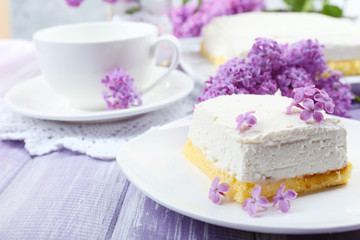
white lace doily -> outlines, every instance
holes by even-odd
[[[85,154],[92,157],[106,160],[110,160],[114,159],[122,144],[146,131],[152,127],[162,125],[169,122],[191,114],[193,110],[193,105],[199,95],[199,88],[195,88],[191,94],[182,100],[175,103],[169,107],[140,116],[120,121],[105,123],[70,123],[42,120],[28,117],[15,113],[7,107],[4,101],[0,100],[0,140],[23,140],[25,143],[25,149],[32,155],[43,155],[64,148],[81,153]]]

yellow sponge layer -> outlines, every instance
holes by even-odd
[[[348,60],[336,61],[330,60],[327,62],[330,69],[335,70],[341,71],[344,75],[344,76],[359,75],[360,75],[360,59],[351,59],[353,60]]]
[[[342,60],[338,61],[332,60],[327,61],[328,65],[330,69],[335,70],[341,71],[344,75],[345,76],[360,75],[360,59],[351,59],[349,60]],[[201,54],[205,56],[211,63],[218,67],[219,65],[224,64],[225,64],[227,60],[223,57],[219,57],[213,56],[205,50],[203,42],[201,44]]]
[[[251,197],[251,192],[256,184],[260,185],[262,189],[261,195],[268,198],[276,195],[277,191],[281,184],[285,184],[285,189],[292,189],[299,193],[306,193],[333,186],[345,184],[349,181],[351,174],[352,166],[350,163],[345,167],[341,169],[331,171],[321,174],[308,175],[271,182],[260,182],[256,183],[244,182],[238,180],[234,177],[232,177],[220,169],[214,166],[214,164],[206,160],[205,156],[200,149],[192,145],[192,141],[188,139],[183,150],[183,154],[195,165],[211,179],[213,179],[217,176],[220,177],[221,181],[229,184],[231,188],[226,194],[231,200],[242,204],[247,198]]]

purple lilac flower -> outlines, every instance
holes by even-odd
[[[142,95],[137,89],[134,84],[134,80],[125,72],[121,68],[117,68],[113,71],[108,73],[105,78],[100,81],[105,85],[106,89],[103,92],[103,97],[106,102],[106,106],[108,110],[124,109],[130,107],[134,105],[142,105]]]
[[[315,85],[311,85],[309,86],[296,88],[292,91],[295,93],[293,99],[294,97],[295,102],[298,103],[304,100],[304,98],[308,97],[312,97],[315,93],[316,92]]]
[[[292,97],[291,94],[293,89],[296,88],[313,85],[313,82],[310,74],[304,69],[300,67],[289,67],[277,76],[277,82],[282,94],[282,96]]]
[[[291,108],[295,106],[303,110],[300,114],[300,119],[305,121],[313,117],[316,122],[323,122],[324,118],[321,111],[325,110],[328,113],[332,113],[334,110],[334,106],[333,99],[324,91],[317,88],[313,85],[309,86],[293,89],[294,99],[291,104],[287,108],[286,112],[288,115],[291,111]]]
[[[250,83],[252,78],[251,69],[251,65],[242,60],[238,58],[235,58],[220,66],[215,77],[210,77],[210,79],[205,82],[205,87],[203,91],[202,96],[198,98],[199,102],[222,95],[241,94],[245,94],[249,93],[248,89],[250,89],[251,85]]]
[[[188,3],[180,7],[174,8],[169,12],[169,16],[171,21],[173,25],[173,31],[174,35],[181,38],[186,37],[195,37],[201,35],[201,28],[208,23],[214,18],[218,16],[227,15],[251,11],[259,11],[265,8],[264,0],[258,0],[254,1],[246,0],[204,0],[199,10],[196,13],[197,4],[193,3]]]
[[[333,99],[329,97],[329,96],[325,91],[321,90],[314,96],[314,98],[315,100],[323,104],[324,109],[329,113],[333,113],[334,112],[334,108],[335,106],[333,102]]]
[[[254,217],[257,211],[257,207],[259,206],[265,209],[269,206],[269,202],[266,197],[260,196],[261,192],[261,186],[257,185],[256,185],[252,191],[251,195],[252,197],[253,198],[248,198],[244,203],[242,207],[243,210],[248,212],[251,217]]]
[[[330,71],[331,76],[321,78],[315,82],[316,87],[326,92],[333,101],[334,106],[334,110],[332,114],[345,117],[351,117],[347,113],[351,108],[351,102],[354,97],[351,91],[351,86],[348,84],[344,84],[339,81],[342,75],[339,71]]]
[[[319,102],[327,113],[348,117],[347,112],[351,107],[351,101],[354,97],[351,91],[351,85],[340,83],[341,73],[334,71],[327,70],[323,52],[324,47],[316,41],[308,40],[301,41],[288,45],[279,45],[275,41],[268,39],[262,39],[258,38],[250,52],[247,59],[234,58],[219,67],[215,75],[205,82],[205,86],[201,95],[197,100],[202,101],[222,95],[241,94],[274,94],[279,88],[284,96],[291,97],[295,99],[285,112],[289,113],[292,107],[296,106],[302,109],[305,108],[299,104],[306,98],[312,98],[315,102]],[[319,93],[319,90],[326,92],[328,96]],[[315,91],[320,94],[315,98],[314,95]],[[326,73],[326,77],[322,76]]]
[[[69,6],[73,7],[77,7],[81,5],[79,4],[81,4],[83,0],[65,0],[68,5]]]
[[[290,201],[295,199],[297,197],[297,193],[293,190],[290,189],[284,192],[285,186],[283,185],[282,184],[278,190],[277,195],[273,197],[273,202],[274,202],[273,206],[276,206],[279,202],[279,209],[284,213],[288,213],[290,209]]]
[[[264,38],[256,38],[254,44],[249,52],[247,57],[249,61],[254,67],[258,67],[263,72],[272,71],[276,71],[285,65],[284,51],[282,47],[275,41],[270,39]]]
[[[220,65],[217,71],[217,75],[219,78],[226,79],[226,81],[235,85],[236,87],[240,88],[242,87],[247,88],[251,87],[251,81],[252,77],[251,68],[252,68],[251,64],[245,62],[245,60],[239,58],[235,58],[222,65]]]
[[[220,179],[219,177],[215,177],[211,184],[211,186],[209,190],[209,196],[208,196],[211,201],[216,204],[219,204],[221,200],[221,196],[224,196],[226,192],[230,190],[230,188],[229,184],[225,183],[220,183]]]
[[[303,107],[305,108],[300,114],[300,118],[301,120],[306,121],[313,117],[316,122],[322,122],[324,119],[323,115],[320,111],[324,110],[324,106],[322,103],[318,102],[317,101],[314,105],[314,101],[311,99],[307,98],[303,100]]]
[[[254,127],[252,126],[256,125],[257,121],[256,117],[252,115],[253,113],[254,115],[255,111],[249,111],[244,114],[242,114],[238,115],[235,121],[238,122],[237,128],[235,129],[240,130],[243,125],[245,124],[249,127]]]
[[[272,95],[277,91],[278,87],[276,81],[272,79],[272,75],[270,71],[264,72],[260,71],[262,70],[253,66],[252,72],[252,76],[251,87],[249,88],[248,89],[251,94],[258,94],[263,95],[268,94]]]
[[[265,2],[262,0],[241,0],[243,1],[235,0],[231,0],[231,4],[232,8],[235,13],[239,13],[253,11],[261,11],[265,9]]]
[[[286,52],[288,65],[297,67],[301,67],[305,69],[311,76],[313,80],[320,76],[327,68],[326,62],[324,54],[324,45],[319,44],[318,40],[313,41],[309,39],[307,40],[303,40],[292,44],[287,48]]]

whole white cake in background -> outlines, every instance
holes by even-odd
[[[290,114],[285,113],[293,99],[274,95],[232,95],[230,96],[222,96],[205,101],[196,105],[188,135],[188,140],[184,149],[184,155],[212,179],[217,175],[225,182],[230,183],[231,189],[227,195],[234,201],[243,202],[249,197],[253,188],[257,184],[263,187],[262,194],[266,197],[274,196],[281,184],[300,193],[308,192],[328,187],[347,183],[351,174],[351,166],[347,161],[346,131],[338,119],[326,114],[324,122],[304,121],[299,118],[299,110],[295,110]],[[239,114],[254,110],[258,123],[243,133],[236,129],[237,125],[236,118]]]
[[[330,68],[341,71],[346,75],[355,75],[360,74],[360,26],[348,20],[330,17],[322,14],[312,13],[298,13],[290,12],[286,13],[260,12],[250,12],[229,16],[222,16],[216,18],[202,29],[202,53],[212,62],[216,65],[222,64],[235,57],[245,58],[252,46],[256,37],[269,38],[283,44],[290,43],[306,39],[316,39],[325,46],[324,54]]]

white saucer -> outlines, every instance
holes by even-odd
[[[78,122],[91,121],[102,121],[122,119],[160,109],[186,96],[192,91],[194,84],[192,79],[182,72],[175,70],[169,75],[165,81],[148,93],[144,94],[142,106],[119,110],[111,111],[105,110],[84,110],[73,108],[53,90],[49,86],[43,75],[20,83],[8,91],[4,98],[7,105],[13,110],[24,115],[41,119]],[[161,74],[167,69],[156,66],[153,78]]]

